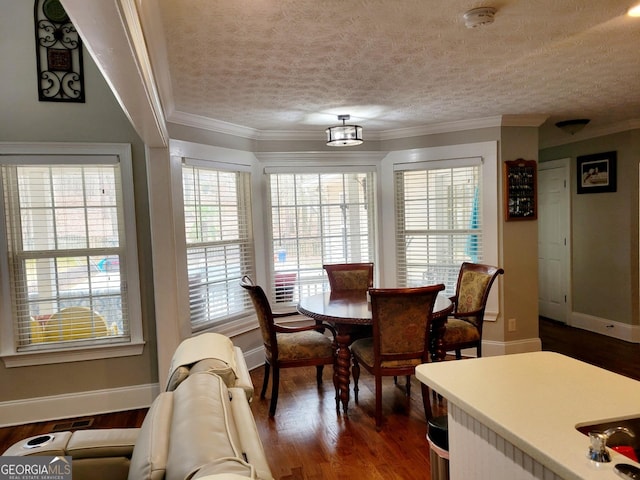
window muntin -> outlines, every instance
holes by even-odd
[[[30,156],[17,162],[5,161],[1,169],[6,231],[9,286],[15,343],[11,350],[18,353],[130,342],[131,338],[126,271],[125,221],[122,208],[123,198],[120,164],[115,156],[93,156],[85,162],[72,157],[52,156],[30,162]],[[70,306],[76,313],[68,315]],[[78,313],[83,308],[89,313]]]
[[[250,301],[239,286],[241,277],[254,271],[254,254],[251,224],[250,173],[203,166],[201,162],[197,165],[184,164],[182,169],[189,294],[189,302],[192,330],[197,331],[239,316],[252,308]]]
[[[462,165],[457,167],[413,169],[395,172],[397,233],[396,240],[398,286],[415,286],[442,282],[446,284],[446,293],[454,294],[460,264],[465,261],[477,262],[482,260],[482,226],[480,165]]]
[[[373,200],[374,173],[370,172],[345,172],[341,173],[270,173],[269,178],[273,258],[273,301],[278,302],[292,302],[305,295],[309,295],[329,289],[322,265],[328,263],[365,262],[373,261],[375,254],[375,212]]]

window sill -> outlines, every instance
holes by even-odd
[[[135,342],[124,345],[114,345],[83,347],[74,349],[66,349],[63,351],[41,351],[35,352],[13,353],[1,355],[6,368],[52,364],[101,359],[141,355],[144,347],[145,341]]]

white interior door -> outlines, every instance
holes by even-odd
[[[538,174],[538,219],[539,315],[566,323],[570,305],[570,201],[570,167],[569,158],[555,161],[540,163]]]

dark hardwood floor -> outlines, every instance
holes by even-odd
[[[256,391],[251,408],[275,478],[283,480],[363,478],[372,479],[429,479],[429,453],[425,438],[427,428],[422,407],[419,383],[413,378],[411,397],[407,399],[402,388],[394,386],[391,378],[385,380],[383,387],[383,410],[385,421],[382,432],[376,432],[373,416],[374,408],[373,378],[364,371],[360,379],[360,400],[357,406],[351,399],[348,416],[337,416],[330,370],[326,367],[322,389],[315,387],[315,368],[286,369],[281,372],[281,387],[276,417],[268,419],[269,393],[264,401],[258,398],[264,372],[262,367],[251,372]],[[540,319],[540,333],[543,349],[565,354],[635,379],[640,380],[640,346],[566,326],[552,321]],[[131,412],[123,412],[86,418],[61,420],[0,429],[0,452],[17,441],[32,435],[49,432],[55,427],[64,427],[77,420],[81,428],[104,428],[140,425],[145,413],[143,409]],[[446,413],[446,402],[433,402],[435,413]]]
[[[580,329],[547,319],[541,318],[539,324],[539,333],[542,343],[542,349],[548,351],[554,351],[606,369],[640,381],[640,344],[632,343]]]

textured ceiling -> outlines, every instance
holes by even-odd
[[[171,88],[161,94],[170,119],[173,114],[186,113],[262,131],[319,130],[337,122],[337,114],[350,114],[368,133],[504,115],[549,115],[548,125],[569,118],[591,118],[590,129],[640,118],[640,19],[624,15],[634,0],[501,0],[485,3],[459,0],[159,0]],[[473,29],[464,27],[463,13],[478,6],[496,7],[495,23]]]

